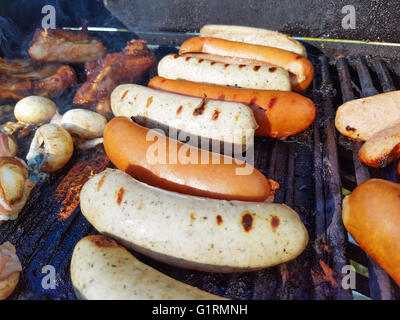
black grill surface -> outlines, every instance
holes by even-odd
[[[341,220],[342,185],[351,190],[370,176],[383,175],[394,180],[392,168],[371,172],[359,163],[356,155],[359,145],[347,141],[336,134],[333,120],[336,108],[344,101],[358,97],[395,89],[400,73],[400,64],[382,59],[366,57],[339,58],[330,60],[319,51],[307,44],[308,53],[316,72],[312,87],[305,93],[316,103],[317,115],[315,123],[307,131],[283,141],[275,139],[257,138],[255,145],[255,166],[269,178],[277,180],[281,186],[276,195],[276,202],[287,204],[296,210],[309,231],[310,242],[303,254],[292,262],[257,272],[226,274],[207,273],[175,268],[133,252],[141,261],[179,280],[207,291],[233,299],[353,299],[351,291],[342,289],[342,266],[349,264],[350,258],[369,267],[369,279],[357,274],[357,291],[377,299],[398,299],[398,290],[386,274],[355,245],[349,242]],[[76,153],[66,167],[54,174],[34,188],[30,199],[16,221],[6,223],[0,226],[0,242],[9,241],[15,245],[23,267],[21,279],[11,299],[76,299],[71,283],[69,268],[71,254],[76,243],[84,236],[97,233],[80,212],[79,207],[66,219],[60,218],[65,198],[74,198],[74,193],[70,192],[61,197],[57,187],[62,183],[73,180],[76,166],[91,166],[98,171],[108,165],[103,149],[101,145],[94,150]],[[56,289],[43,289],[42,282],[46,273],[42,273],[42,268],[47,265],[55,266],[57,274]],[[167,35],[151,35],[154,40],[151,44],[158,57],[177,50],[174,45],[157,47],[157,43],[165,42]],[[19,157],[25,158],[33,132],[18,132],[20,152]],[[73,93],[69,92],[57,102],[63,111],[69,108]],[[0,123],[8,121],[10,116],[0,117]],[[128,39],[135,35],[127,33],[123,36]]]

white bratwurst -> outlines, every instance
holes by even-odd
[[[307,58],[306,50],[302,44],[291,37],[285,34],[266,29],[243,26],[229,25],[216,25],[210,24],[203,26],[200,30],[200,36],[207,37],[221,38],[232,41],[236,41],[266,46],[274,47],[294,52]]]
[[[253,135],[258,126],[251,109],[245,105],[238,103],[215,101],[185,96],[161,91],[134,84],[126,84],[118,86],[112,93],[111,98],[111,105],[114,116],[134,117],[138,123],[150,128],[159,127],[170,127],[197,137],[202,137],[231,144],[243,145],[242,150],[250,147],[253,143]]]
[[[167,191],[141,183],[122,171],[108,169],[96,175],[84,185],[80,195],[81,212],[99,232],[119,240],[125,245],[151,257],[170,264],[186,268],[215,272],[231,272],[256,270],[286,262],[300,255],[308,243],[308,233],[296,212],[282,204],[218,200],[185,195]]]
[[[112,240],[101,236],[89,236],[80,240],[75,247],[71,262],[71,276],[73,285],[78,298],[92,300],[180,300],[184,299],[203,300],[207,300],[224,299],[175,280],[144,264],[138,260],[124,248]]]
[[[288,71],[269,65],[255,65],[229,64],[182,55],[182,56],[170,54],[161,59],[158,65],[158,75],[170,79],[174,79],[208,83],[253,89],[291,91],[291,84]]]

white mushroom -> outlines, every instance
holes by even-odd
[[[63,116],[56,111],[56,112],[52,118],[50,122],[51,123],[61,125],[61,121]]]
[[[12,220],[16,219],[19,213],[25,205],[31,191],[35,184],[30,180],[25,162],[22,160],[15,157],[0,157],[0,220]]]
[[[73,153],[73,141],[71,135],[65,129],[58,125],[54,124],[45,124],[38,128],[32,141],[27,157],[28,164],[35,161],[39,156],[39,158],[43,157],[42,161],[41,171],[48,173],[52,173],[61,168],[69,161]]]
[[[63,116],[61,121],[61,125],[72,135],[84,139],[93,139],[102,137],[107,121],[105,117],[95,112],[84,109],[73,109],[66,112]]]
[[[7,242],[0,246],[0,300],[3,300],[10,296],[17,286],[22,268],[19,258],[16,254],[16,249],[11,243]]]
[[[100,144],[103,144],[103,137],[99,138],[97,138],[88,140],[77,138],[74,139],[74,143],[75,147],[81,150],[87,150],[95,147]]]
[[[51,100],[45,97],[37,96],[29,96],[22,99],[15,105],[14,112],[15,118],[20,122],[28,124],[38,124],[43,123],[50,120],[56,112],[56,107],[55,103]]]

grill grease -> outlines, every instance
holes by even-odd
[[[95,158],[92,160],[81,160],[75,164],[61,181],[57,187],[55,197],[55,201],[61,201],[62,208],[59,214],[61,220],[69,217],[75,210],[78,206],[80,201],[80,192],[83,186],[93,174],[96,174],[104,170],[107,166],[109,162],[109,158],[104,153],[104,151],[97,148],[93,153],[93,150],[87,152],[87,156],[91,151],[91,155]],[[102,184],[100,180],[97,188],[101,188]],[[102,152],[99,156],[98,152]]]

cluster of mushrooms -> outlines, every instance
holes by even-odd
[[[52,173],[60,169],[69,161],[73,154],[74,148],[90,148],[102,142],[103,133],[107,120],[104,116],[92,111],[84,109],[71,109],[61,116],[57,111],[57,105],[49,98],[38,96],[29,96],[20,100],[15,106],[14,115],[19,123],[5,126],[0,134],[0,220],[14,220],[25,204],[34,185],[29,176],[27,168],[32,164],[38,163],[41,172]],[[38,126],[26,157],[26,162],[16,157],[17,151],[17,143],[15,139],[10,133],[16,127],[34,125]]]
[[[14,115],[18,122],[6,124],[0,134],[0,223],[9,220],[15,220],[26,203],[35,184],[30,177],[30,168],[34,167],[46,174],[52,173],[62,168],[71,158],[75,148],[88,149],[102,142],[102,138],[107,119],[98,113],[84,109],[71,109],[61,116],[57,111],[57,106],[52,100],[39,96],[30,96],[22,99],[15,105]],[[7,298],[11,293],[18,282],[21,265],[15,252],[15,248],[9,242],[0,246],[0,300]],[[35,124],[37,128],[25,161],[17,157],[18,145],[12,133],[17,128]]]

